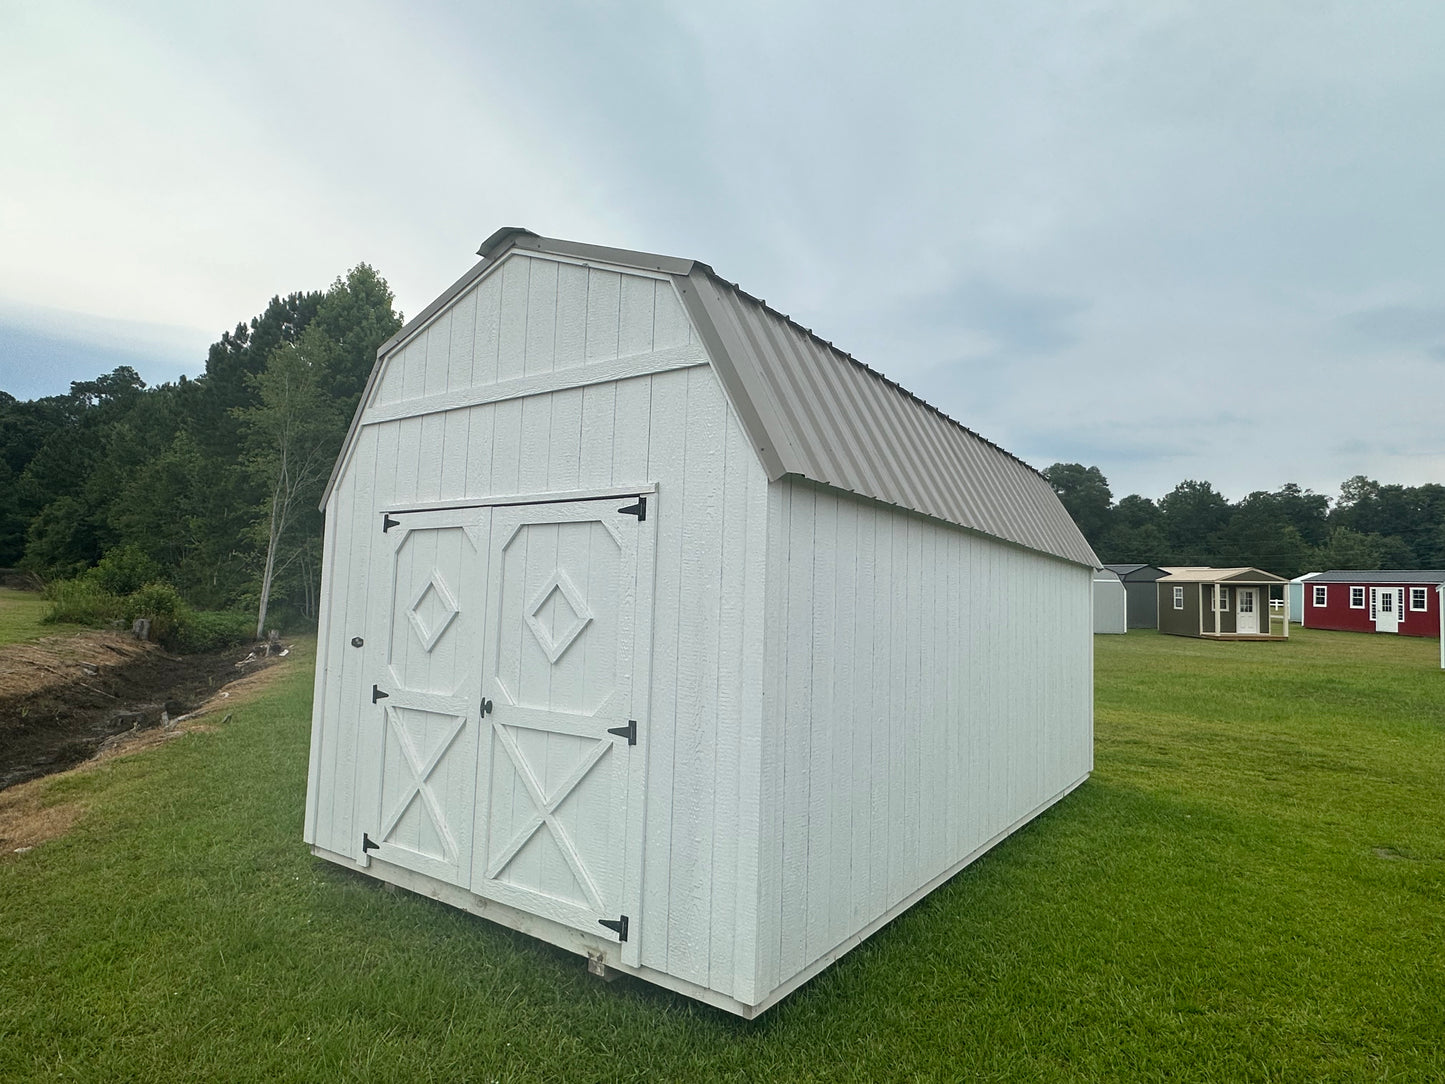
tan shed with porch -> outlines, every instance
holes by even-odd
[[[1272,613],[1269,603],[1270,587],[1289,582],[1282,577],[1254,568],[1166,567],[1167,575],[1157,580],[1160,633],[1214,639],[1241,640],[1282,640],[1288,637],[1287,615]]]

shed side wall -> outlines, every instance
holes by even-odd
[[[763,852],[761,856],[759,974],[763,991],[786,982],[991,838],[1082,779],[1092,768],[1092,574],[1089,568],[1045,557],[911,514],[789,479],[774,485],[769,502],[767,686],[763,758]]]
[[[1303,602],[1306,627],[1340,631],[1376,632],[1375,621],[1370,618],[1369,600],[1371,588],[1388,588],[1404,590],[1404,608],[1401,612],[1398,634],[1430,637],[1439,636],[1439,596],[1434,583],[1398,581],[1393,583],[1368,582],[1364,583],[1331,582],[1320,584],[1305,580]],[[1424,588],[1426,592],[1426,611],[1410,610],[1410,590]],[[1351,586],[1364,589],[1365,606],[1353,609],[1349,604]],[[1326,587],[1326,605],[1321,607],[1314,604],[1314,586]]]
[[[1158,592],[1153,581],[1124,582],[1128,598],[1128,628],[1154,628],[1158,626]]]
[[[1094,580],[1094,620],[1093,629],[1096,634],[1124,634],[1127,630],[1126,614],[1127,608],[1127,596],[1125,586],[1117,580]]]
[[[1158,625],[1160,633],[1198,637],[1200,633],[1201,609],[1201,584],[1192,582],[1174,584],[1161,581],[1155,584],[1158,602]],[[1173,592],[1175,586],[1183,586],[1183,609],[1174,609]],[[1205,627],[1212,629],[1212,624]]]

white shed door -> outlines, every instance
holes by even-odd
[[[372,617],[367,637],[370,683],[362,701],[372,710],[362,760],[375,772],[362,790],[365,854],[465,887],[470,876],[481,685],[478,657],[486,609],[488,508],[407,514],[385,520],[384,542],[374,549]]]
[[[1376,632],[1398,633],[1404,594],[1401,588],[1371,588],[1373,614]]]
[[[491,701],[483,743],[471,890],[477,894],[623,944],[623,961],[636,962],[637,901],[639,897],[647,682],[653,566],[653,520],[646,517],[647,499],[627,503],[617,499],[497,508],[492,521],[484,696]]]
[[[1237,588],[1236,632],[1240,634],[1259,634],[1259,622],[1256,604],[1256,591],[1252,588]]]

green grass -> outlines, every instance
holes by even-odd
[[[311,680],[304,661],[268,696],[238,710],[227,725],[50,785],[46,800],[87,802],[91,811],[69,836],[0,862],[0,1079],[22,1080],[990,1080],[1269,1081],[1445,1079],[1445,682],[1434,641],[1307,631],[1282,644],[1212,643],[1142,633],[1097,639],[1097,772],[1083,788],[752,1025],[625,978],[608,987],[586,977],[581,960],[459,912],[310,858],[300,842]]]
[[[0,587],[0,645],[33,640],[45,636],[61,634],[71,630],[74,626],[47,624],[42,621],[50,606],[41,593]]]

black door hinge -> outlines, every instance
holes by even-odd
[[[617,510],[620,514],[635,515],[640,523],[646,520],[647,504],[647,498],[644,496],[639,496],[636,504],[622,507]]]
[[[385,533],[389,531],[392,527],[400,525],[400,521],[391,517],[389,514],[384,513],[383,524],[383,532]]]
[[[390,696],[385,692],[380,690],[374,683],[372,691],[372,703],[375,704],[380,699],[387,698]]]
[[[619,942],[626,942],[628,939],[629,919],[627,915],[622,915],[616,920],[602,919],[598,920],[601,925],[617,934]]]
[[[369,834],[363,833],[363,854],[366,854],[369,850],[379,849],[379,844],[369,839]]]
[[[607,733],[621,737],[625,737],[629,746],[635,746],[637,743],[637,724],[636,720],[629,720],[625,726],[620,727],[608,728]]]

